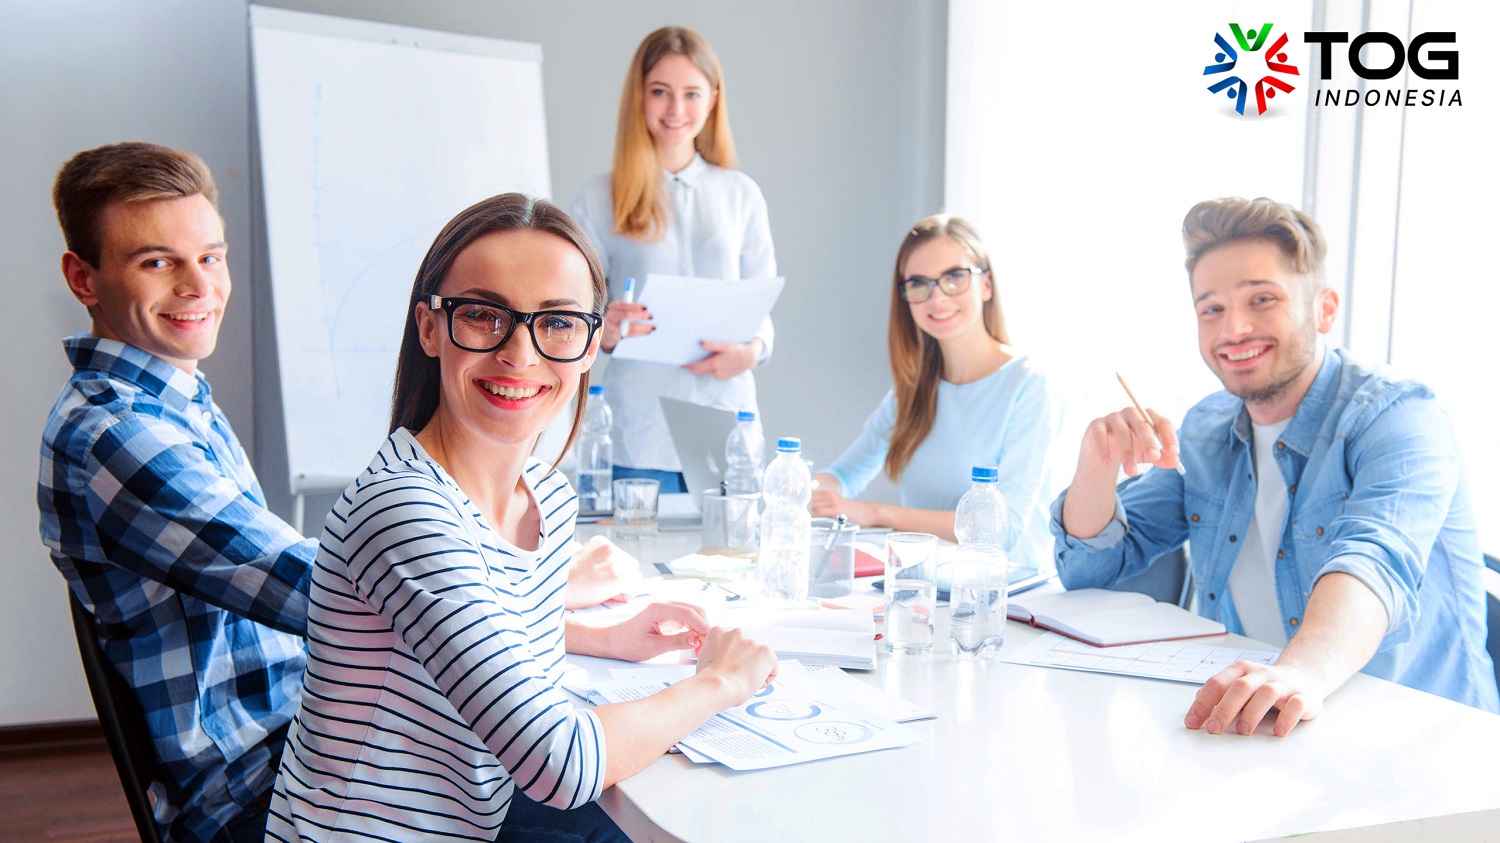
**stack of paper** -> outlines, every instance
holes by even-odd
[[[1017,651],[1005,657],[1005,661],[1018,664],[1125,675],[1195,684],[1200,684],[1238,660],[1274,665],[1278,653],[1233,647],[1215,646],[1179,641],[1163,641],[1104,648],[1096,647],[1053,633],[1045,633]]]
[[[832,609],[789,610],[758,607],[737,608],[726,604],[710,613],[710,620],[721,626],[741,629],[749,638],[771,647],[780,658],[860,670],[874,670],[876,666],[876,646],[874,614],[867,611]]]
[[[734,770],[755,770],[914,744],[921,736],[905,726],[869,711],[829,688],[817,675],[803,672],[795,662],[782,662],[783,674],[744,705],[724,710],[680,742],[676,747],[694,763],[720,763]],[[616,672],[627,681],[593,683],[588,689],[572,688],[594,704],[622,702],[649,696],[686,677],[679,674],[672,679],[654,678],[649,668]],[[668,676],[671,671],[656,670]]]

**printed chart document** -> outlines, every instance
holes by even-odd
[[[655,330],[648,334],[623,338],[613,352],[614,358],[683,365],[701,360],[710,355],[698,344],[703,340],[722,342],[749,342],[771,310],[784,286],[784,277],[730,281],[719,279],[652,274],[648,275],[637,301],[648,308]]]
[[[821,687],[877,715],[899,723],[907,723],[937,718],[936,712],[855,678],[839,668],[833,666],[808,664],[801,667],[807,675],[820,683]],[[782,666],[794,663],[783,661]]]
[[[768,685],[744,705],[722,711],[678,744],[684,755],[697,762],[714,761],[738,771],[757,770],[858,753],[907,746],[916,743],[920,736],[909,728],[869,712],[834,693],[826,693],[815,679],[795,672]],[[586,697],[594,703],[612,703],[644,698],[670,685],[668,681],[642,684],[599,683]]]
[[[1168,603],[1161,603],[1141,593],[1098,589],[1079,589],[1070,591],[1015,596],[1010,603],[1007,611],[1010,618],[1059,633],[1096,646],[1104,647],[1218,635],[1227,632],[1222,624]]]
[[[1095,647],[1049,631],[1004,659],[1009,663],[1126,675],[1196,684],[1200,684],[1236,661],[1243,660],[1273,665],[1279,653],[1174,641],[1166,641],[1108,647]]]

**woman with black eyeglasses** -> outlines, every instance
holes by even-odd
[[[863,526],[927,532],[954,539],[954,508],[969,485],[973,466],[999,466],[999,487],[1009,505],[1015,543],[1010,554],[1017,565],[1052,565],[1046,510],[1055,492],[1047,455],[1060,423],[1060,408],[1045,376],[1030,359],[1011,348],[987,250],[971,225],[961,218],[941,213],[919,221],[906,235],[896,259],[888,333],[893,389],[869,418],[858,438],[835,463],[819,474],[811,508],[818,517],[845,514]],[[900,486],[900,506],[854,500],[881,469]]]
[[[555,205],[510,193],[469,207],[442,229],[418,271],[396,371],[390,435],[366,471],[346,490],[327,519],[315,566],[308,622],[308,663],[301,707],[291,727],[272,801],[268,840],[525,840],[542,830],[574,840],[626,840],[594,802],[605,788],[639,771],[716,713],[745,701],[775,673],[774,654],[735,633],[709,627],[697,607],[658,603],[616,626],[586,626],[563,618],[563,594],[578,503],[563,474],[531,453],[541,433],[586,385],[599,342],[605,279],[583,231]],[[576,707],[560,688],[564,652],[637,660],[684,648],[698,650],[697,674],[645,699],[587,710]]]

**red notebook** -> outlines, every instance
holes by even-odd
[[[884,576],[884,557],[856,543],[855,547],[854,572],[854,577]]]

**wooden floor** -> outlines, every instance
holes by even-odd
[[[134,843],[139,840],[109,752],[102,742],[96,747],[86,747],[59,753],[0,758],[0,841],[70,841],[74,843]]]

